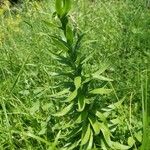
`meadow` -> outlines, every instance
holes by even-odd
[[[56,0],[30,1],[26,0],[19,4],[11,6],[6,2],[0,9],[0,150],[104,150],[150,150],[150,50],[150,4],[144,0],[79,0],[61,0]]]

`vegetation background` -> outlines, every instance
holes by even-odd
[[[57,49],[48,34],[60,34],[59,30],[55,28],[55,23],[58,23],[53,13],[55,12],[55,0],[44,0],[42,1],[24,1],[18,4],[10,5],[8,1],[4,1],[0,9],[0,149],[5,150],[25,149],[30,150],[61,149],[65,149],[65,142],[58,127],[60,124],[60,120],[52,115],[63,105],[58,101],[53,99],[52,95],[61,90],[60,82],[66,79],[62,77],[58,79],[54,77],[55,70],[63,70],[64,68],[60,66],[58,62],[52,59],[49,51]],[[105,96],[99,105],[106,107],[111,104],[116,103],[124,98],[123,102],[112,116],[117,116],[116,120],[110,119],[116,128],[111,130],[114,140],[126,145],[130,145],[130,149],[137,150],[142,145],[143,133],[148,133],[149,127],[150,107],[150,64],[150,8],[149,3],[144,0],[93,0],[74,0],[72,6],[70,13],[70,19],[72,23],[76,24],[79,29],[85,33],[81,49],[82,53],[86,55],[93,54],[85,68],[87,72],[94,70],[107,65],[108,67],[104,74],[114,81],[106,83],[113,90],[112,94]],[[146,140],[150,141],[150,135],[146,135]],[[148,146],[142,150],[149,150]],[[143,131],[144,124],[146,127]]]

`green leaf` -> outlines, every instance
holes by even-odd
[[[56,0],[55,4],[55,8],[58,16],[62,16],[63,12],[63,0]]]
[[[135,141],[133,137],[129,137],[128,140],[128,144],[131,148],[135,143]]]
[[[121,124],[122,123],[120,118],[114,118],[116,119],[112,119],[111,121],[113,124],[114,125]]]
[[[71,8],[71,0],[64,0],[64,10],[63,15],[67,15]]]
[[[92,126],[96,136],[97,135],[98,135],[100,131],[100,127],[99,123],[95,117],[91,115],[89,115],[88,119],[89,119],[91,126]]]
[[[90,60],[95,52],[95,51],[91,53],[87,56],[83,56],[81,59],[82,59],[81,64],[83,64]]]
[[[83,84],[85,84],[91,81],[91,78],[87,77],[86,78],[82,83]]]
[[[65,99],[65,102],[69,102],[75,99],[78,93],[77,90],[74,90],[69,96],[67,99],[66,101]]]
[[[55,98],[63,96],[69,93],[69,89],[65,89],[61,91],[51,95],[48,97],[57,97]]]
[[[100,113],[102,112],[96,111],[96,115],[101,121],[106,122],[106,116],[105,118],[104,114]]]
[[[100,123],[100,127],[103,134],[105,140],[107,144],[111,147],[111,143],[112,145],[111,140],[110,138],[111,134],[108,128],[104,123]]]
[[[93,78],[104,81],[114,81],[112,79],[105,77],[101,75],[94,74],[93,77]]]
[[[52,58],[56,60],[62,64],[66,65],[69,66],[67,65],[72,66],[70,60],[69,62],[68,58],[60,55],[52,52],[53,51],[48,51],[47,55],[48,53]]]
[[[136,135],[134,135],[136,139],[140,142],[142,142],[142,132],[141,131],[136,133],[134,134]]]
[[[46,25],[50,27],[58,28],[60,27],[51,22],[44,20],[42,20],[45,24]]]
[[[91,150],[93,145],[93,132],[91,131],[89,142],[87,148],[87,150]]]
[[[75,48],[74,46],[75,51],[79,49],[80,47],[81,41],[83,38],[85,34],[84,32],[83,34],[79,35],[78,38],[77,43],[76,41]]]
[[[105,143],[104,139],[100,139],[101,143],[101,146],[102,150],[108,150],[106,142]]]
[[[57,116],[58,117],[66,115],[73,107],[74,103],[71,103],[71,104],[67,106],[61,111],[55,114],[53,114],[53,116]]]
[[[32,115],[36,113],[35,112],[39,111],[40,107],[40,102],[38,101],[34,103],[33,102],[33,107],[30,108],[30,112]]]
[[[84,121],[88,114],[86,110],[85,110],[83,111],[82,111],[75,121],[75,123],[79,124],[80,123]]]
[[[45,139],[40,137],[41,136],[37,136],[29,132],[23,132],[25,131],[21,132],[17,132],[18,134],[24,137],[25,136],[32,138],[38,141],[46,144],[47,145],[51,146],[53,144],[51,143]]]
[[[95,89],[89,92],[91,94],[101,94],[99,95],[108,94],[112,92],[112,90],[110,89],[102,88],[98,88],[96,89]]]
[[[80,89],[79,88],[81,85],[81,77],[79,76],[75,78],[74,81],[74,82],[76,89]]]
[[[91,132],[90,125],[89,123],[87,126],[83,126],[82,132],[83,130],[82,134],[81,145],[85,145],[88,141],[90,137]]]
[[[68,41],[69,45],[72,45],[73,44],[73,40],[74,36],[73,37],[73,32],[69,25],[67,25],[66,30],[66,35],[67,43]]]
[[[108,106],[107,107],[111,109],[114,109],[119,108],[125,99],[125,96],[123,99],[115,103]]]
[[[108,68],[109,64],[105,63],[106,64],[102,64],[104,65],[98,70],[94,73],[91,75],[95,76],[96,75],[97,76],[103,73],[103,71],[104,73],[107,68]]]
[[[129,146],[128,146],[121,144],[118,142],[112,142],[112,144],[111,148],[113,148],[115,150],[127,150],[131,147]]]
[[[55,44],[55,46],[56,44],[58,48],[58,45],[61,49],[62,50],[65,52],[66,52],[71,49],[70,48],[68,44],[68,43],[61,39],[55,36],[49,35],[52,39]]]
[[[83,129],[79,126],[77,126],[77,127],[70,131],[70,132],[67,136],[67,140],[70,140],[68,139],[73,138],[77,136],[82,130]]]
[[[80,112],[84,110],[85,106],[85,99],[84,95],[80,95],[78,98],[78,111]]]

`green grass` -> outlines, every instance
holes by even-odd
[[[55,100],[50,96],[62,90],[60,84],[65,78],[54,78],[51,73],[65,68],[60,66],[58,62],[52,59],[49,50],[57,52],[57,47],[53,44],[51,39],[47,34],[62,34],[59,30],[52,25],[44,22],[58,23],[56,18],[51,18],[55,9],[54,0],[51,2],[46,1],[42,2],[28,2],[12,10],[6,10],[5,13],[0,15],[0,149],[22,149],[36,150],[55,149],[64,149],[65,141],[63,138],[64,132],[57,129],[62,125],[59,118],[51,116],[63,105],[57,100]],[[93,2],[86,0],[79,1],[75,0],[70,13],[70,22],[77,26],[82,32],[86,33],[82,45],[80,49],[84,55],[88,55],[93,51],[93,56],[85,66],[85,72],[89,73],[98,69],[106,64],[110,64],[104,75],[114,80],[106,85],[113,90],[112,95],[104,96],[102,101],[98,104],[100,107],[107,108],[107,106],[123,99],[124,100],[117,110],[113,112],[108,120],[112,120],[116,128],[112,128],[113,140],[128,145],[133,145],[131,149],[135,150],[140,148],[142,141],[142,135],[143,131],[142,127],[143,117],[142,112],[145,118],[145,108],[149,117],[149,81],[150,39],[150,12],[144,0],[109,1],[103,0],[97,0]],[[142,110],[142,101],[146,103],[146,107]],[[96,86],[104,85],[100,83]],[[114,121],[113,118],[119,118]]]

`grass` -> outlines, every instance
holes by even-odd
[[[56,93],[62,89],[60,85],[64,78],[54,78],[52,73],[66,68],[60,66],[58,62],[52,59],[49,50],[58,50],[52,43],[52,39],[47,34],[62,34],[58,29],[54,27],[52,23],[59,23],[52,15],[55,10],[54,0],[50,2],[46,1],[42,2],[27,2],[15,8],[11,9],[6,8],[6,11],[0,15],[0,149],[36,149],[64,149],[65,141],[63,138],[64,132],[59,129],[62,125],[60,119],[51,115],[60,109],[62,105],[58,100],[54,100],[51,95]],[[112,112],[108,120],[114,124],[110,130],[113,135],[112,140],[131,146],[131,149],[139,149],[142,144],[142,133],[144,133],[142,127],[142,118],[145,118],[145,113],[149,117],[149,91],[148,84],[149,80],[150,38],[150,31],[149,27],[150,23],[149,9],[146,5],[144,0],[133,1],[129,0],[123,1],[104,1],[96,0],[95,2],[87,1],[88,2],[75,0],[70,13],[70,22],[79,28],[82,32],[86,33],[80,49],[84,55],[94,54],[85,67],[85,72],[90,73],[107,64],[110,64],[104,75],[113,79],[113,82],[108,82],[107,86],[114,90],[111,95],[105,96],[99,103],[100,107],[107,109],[107,106],[122,100],[124,101],[118,107],[118,109]],[[142,102],[147,104],[143,106],[143,113],[142,110]],[[103,83],[93,85],[100,86],[105,83]]]

